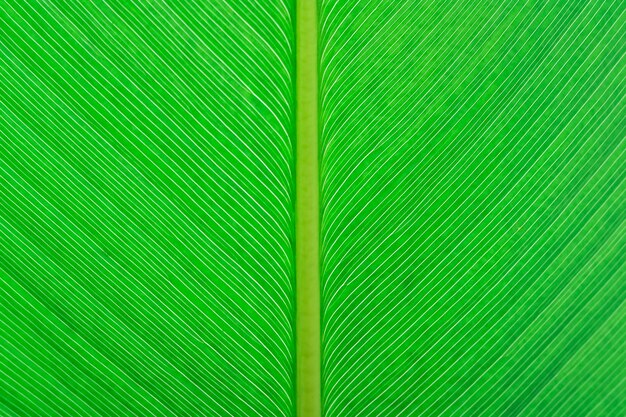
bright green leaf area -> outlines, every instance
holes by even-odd
[[[43,1],[9,0],[0,3],[0,416],[296,416],[297,404],[315,411],[314,387],[296,392],[297,362],[315,366],[315,358],[296,358],[300,352],[321,352],[321,374],[298,376],[313,384],[321,377],[321,407],[324,417],[485,416],[626,416],[626,7],[623,1],[318,0],[318,126],[297,124],[305,132],[319,131],[319,242],[305,242],[320,249],[321,342],[297,351],[296,300],[316,300],[312,285],[296,288],[296,217],[296,191],[312,187],[315,177],[296,178],[296,110],[306,108],[296,90],[296,39],[304,39],[294,0],[55,0]],[[306,106],[314,109],[315,90],[308,89]],[[315,206],[301,200],[313,220]],[[315,161],[314,155],[299,155],[298,161]],[[300,255],[313,265],[318,256]]]
[[[321,214],[323,411],[325,416],[626,416],[626,82],[626,5],[619,1],[399,1],[321,0],[320,25]]]
[[[0,7],[0,349],[0,414],[14,416],[201,416],[290,416],[295,411],[294,272],[294,8],[289,1],[30,1],[4,1]]]

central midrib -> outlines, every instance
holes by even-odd
[[[296,365],[296,400],[298,417],[321,417],[321,408],[320,284],[319,269],[319,207],[318,142],[317,23],[317,0],[296,0],[296,7],[296,192]]]

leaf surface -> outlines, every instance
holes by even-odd
[[[294,196],[294,50],[293,5],[287,0],[262,1],[41,1],[9,1],[0,5],[0,284],[0,410],[2,415],[137,416],[159,415],[274,416],[294,415],[295,389],[293,212]]]
[[[624,100],[626,7],[618,1],[392,1],[320,0],[320,49],[322,370],[324,416],[626,416],[625,386],[626,376],[626,109]]]

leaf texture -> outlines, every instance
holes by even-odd
[[[325,416],[626,416],[626,210],[625,3],[617,1],[432,1],[410,0],[390,1],[320,0],[320,113],[322,360],[323,408]]]
[[[294,6],[287,0],[203,1],[28,1],[2,1],[0,11],[0,414],[26,416],[174,416],[293,416],[295,404],[294,283]]]

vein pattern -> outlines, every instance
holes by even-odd
[[[322,370],[323,411],[325,416],[626,416],[626,224],[626,130],[625,81],[626,9],[622,1],[429,1],[320,0],[320,87]]]
[[[145,1],[19,0],[0,5],[0,383],[0,415],[120,416],[124,415],[229,416],[285,416],[294,414],[295,371],[294,310],[294,15],[292,2],[283,0]]]

